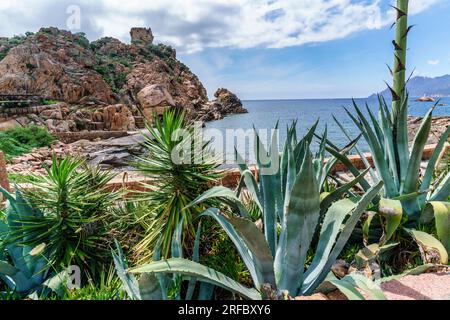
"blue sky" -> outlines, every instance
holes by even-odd
[[[386,63],[392,64],[392,42],[393,32],[389,25],[375,30],[368,30],[355,33],[344,38],[320,43],[315,43],[278,49],[259,48],[245,49],[207,49],[201,52],[179,56],[211,89],[220,86],[224,86],[236,92],[244,99],[274,99],[364,97],[385,89],[384,80],[391,81]],[[416,25],[411,31],[409,40],[408,67],[411,73],[415,67],[415,75],[433,77],[450,73],[450,3],[444,1],[410,18],[411,23]]]
[[[389,28],[393,18],[393,12],[389,6],[393,0],[155,0],[142,2],[138,0],[0,0],[0,36],[10,36],[28,31],[36,31],[39,27],[52,25],[75,32],[84,31],[92,41],[103,36],[114,36],[128,43],[129,29],[134,26],[152,27],[157,41],[173,45],[178,50],[178,57],[196,73],[207,88],[210,97],[218,87],[226,87],[235,92],[243,99],[274,99],[363,97],[384,89],[383,80],[390,80],[385,63],[392,63],[392,32]],[[450,73],[450,0],[410,0],[412,14],[410,18],[411,24],[417,24],[410,35],[408,68],[415,67],[417,76],[437,76]]]

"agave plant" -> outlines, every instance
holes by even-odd
[[[273,146],[276,140],[275,134],[268,153],[257,136],[257,159],[260,176],[260,183],[243,162],[239,161],[242,172],[241,182],[236,193],[224,187],[216,187],[206,192],[195,200],[191,205],[196,205],[210,199],[220,199],[226,204],[235,209],[239,216],[233,216],[222,214],[219,209],[210,208],[202,215],[214,218],[221,226],[233,242],[251,274],[255,287],[247,288],[218,272],[195,262],[177,258],[155,262],[139,267],[131,269],[131,273],[159,274],[164,273],[190,276],[229,290],[248,299],[283,299],[288,297],[312,293],[325,279],[336,259],[346,244],[355,226],[366,209],[382,187],[381,181],[360,198],[341,198],[351,187],[360,182],[367,172],[360,175],[351,183],[321,197],[321,184],[326,178],[328,166],[324,165],[322,157],[314,159],[310,150],[310,142],[314,135],[315,126],[299,143],[296,138],[295,125],[288,129],[288,137],[281,155]],[[263,232],[251,221],[244,205],[238,197],[244,185],[261,210],[264,224]],[[305,270],[305,264],[308,252],[312,246],[316,235],[316,253],[309,267]],[[262,169],[274,165],[281,170],[264,174]],[[271,159],[263,163],[264,158]],[[325,139],[320,144],[324,145]]]
[[[39,214],[20,216],[20,224],[11,230],[9,238],[19,245],[34,247],[42,243],[46,244],[45,253],[48,258],[50,266],[57,269],[64,269],[73,264],[83,267],[88,271],[96,272],[96,267],[108,258],[107,247],[102,248],[102,243],[106,244],[106,231],[102,219],[109,208],[120,198],[118,192],[112,192],[106,189],[106,185],[114,177],[111,173],[87,166],[84,161],[70,157],[60,160],[53,157],[52,164],[46,171],[46,175],[30,177],[29,182],[32,187],[22,190],[23,196],[30,205]]]
[[[438,203],[447,200],[450,194],[450,173],[433,181],[434,172],[450,133],[450,128],[443,134],[433,152],[422,177],[420,167],[426,143],[430,134],[434,105],[424,117],[410,149],[408,142],[408,94],[406,88],[407,81],[405,76],[406,66],[407,38],[411,27],[408,27],[408,0],[398,0],[395,8],[397,12],[396,29],[396,38],[393,42],[395,62],[391,72],[393,76],[393,86],[388,86],[392,94],[392,108],[390,109],[383,97],[379,96],[378,120],[367,104],[366,109],[368,116],[364,114],[362,109],[353,101],[356,114],[345,109],[351,119],[359,129],[367,142],[374,160],[375,172],[372,176],[375,182],[382,180],[384,184],[383,197],[387,199],[380,207],[378,211],[385,221],[385,234],[381,242],[386,243],[394,234],[396,229],[403,223],[407,228],[416,227],[420,220],[422,212],[428,207],[427,211],[436,213],[436,226],[442,241],[448,245],[449,240],[448,225],[442,222],[450,220],[450,212],[447,205]],[[338,154],[336,148],[329,144],[327,150],[344,162],[352,173],[358,175],[358,170],[346,159]],[[345,134],[349,135],[340,123],[335,119]],[[363,187],[369,188],[368,182],[364,180]]]
[[[148,227],[144,238],[136,248],[143,260],[151,260],[152,250],[162,234],[162,255],[167,258],[170,254],[171,244],[174,232],[180,221],[184,221],[185,234],[192,239],[195,235],[195,227],[192,220],[203,211],[203,206],[183,210],[188,204],[196,198],[198,194],[206,190],[221,177],[217,170],[218,164],[215,158],[209,150],[209,142],[203,143],[198,131],[193,125],[189,123],[184,113],[176,110],[169,110],[164,113],[162,119],[155,117],[154,128],[147,124],[148,135],[144,135],[145,141],[141,144],[147,152],[146,156],[137,157],[133,165],[140,172],[151,180],[151,184],[145,184],[146,188],[152,190],[143,194],[143,198],[154,206],[141,219],[146,220]],[[183,150],[187,151],[179,163],[174,160],[173,155]],[[195,149],[195,143],[199,143],[200,150]],[[199,162],[198,156],[202,157]]]
[[[0,191],[8,201],[6,208],[6,217],[5,221],[0,221],[0,280],[6,284],[12,293],[20,297],[31,296],[36,297],[37,295],[42,296],[52,291],[61,293],[64,287],[64,282],[67,278],[65,273],[55,274],[52,269],[48,268],[48,257],[42,252],[45,244],[34,247],[21,245],[10,239],[12,232],[17,237],[17,230],[23,230],[23,226],[20,221],[29,219],[31,217],[42,217],[43,213],[35,208],[31,207],[23,197],[20,191],[16,191],[15,197],[5,190],[0,188]],[[28,237],[24,232],[21,237]],[[0,292],[0,297],[4,294]]]
[[[139,280],[131,274],[127,273],[128,267],[128,263],[121,247],[118,241],[116,241],[116,249],[112,251],[113,260],[116,268],[116,272],[122,282],[123,287],[127,293],[128,297],[132,300],[194,300],[197,284],[197,279],[193,277],[184,278],[176,274],[170,275],[161,274],[156,276],[144,274],[140,276]],[[174,233],[172,241],[172,258],[182,258],[183,254],[182,238],[183,222],[181,220]],[[198,290],[197,300],[210,300],[214,291],[214,285],[204,282],[200,282]],[[199,260],[201,225],[199,223],[195,239],[192,259],[197,263]],[[160,261],[161,255],[161,243],[162,237],[159,242],[154,253],[153,261]],[[182,284],[184,280],[188,280],[188,286],[186,292],[182,294]]]

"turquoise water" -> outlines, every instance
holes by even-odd
[[[297,129],[299,137],[303,136],[314,123],[319,118],[318,132],[322,133],[327,125],[329,139],[339,146],[347,145],[348,140],[333,120],[333,114],[350,133],[352,137],[357,137],[359,132],[344,110],[344,106],[352,110],[352,99],[317,99],[315,100],[277,100],[243,101],[244,105],[250,113],[246,114],[233,115],[219,121],[207,123],[207,128],[218,129],[225,137],[226,129],[237,129],[250,130],[254,125],[257,130],[270,130],[278,120],[280,124],[279,145],[283,143],[286,137],[286,125],[290,124],[293,120],[298,119]],[[233,155],[233,148],[242,137],[238,132],[238,138],[232,139],[228,138],[221,142],[217,138],[213,145],[216,151],[225,155],[230,159]],[[409,114],[413,116],[423,116],[434,103],[423,103],[410,100]],[[439,101],[447,106],[437,106],[434,116],[450,116],[450,98],[444,98]],[[241,143],[238,147],[239,152],[252,162],[253,144],[251,141],[245,144]],[[378,116],[378,99],[356,99],[358,106],[363,106],[366,102],[374,113]],[[359,144],[361,151],[368,151],[367,144],[362,140]],[[317,142],[311,148],[316,149]],[[270,136],[270,131],[266,134]]]

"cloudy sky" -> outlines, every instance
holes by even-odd
[[[9,36],[37,30],[42,26],[55,26],[77,32],[85,32],[91,41],[103,36],[113,36],[129,43],[129,29],[134,26],[146,26],[152,28],[157,41],[173,45],[177,50],[180,58],[201,78],[211,95],[217,87],[224,86],[236,92],[244,99],[362,97],[383,89],[383,80],[390,80],[384,64],[392,61],[391,44],[392,32],[389,28],[393,20],[393,12],[390,6],[392,0],[146,0],[0,0],[0,36]],[[412,16],[411,23],[417,25],[411,34],[409,67],[416,67],[416,73],[425,76],[434,76],[450,73],[450,0],[410,0]]]

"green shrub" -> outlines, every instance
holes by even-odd
[[[5,52],[0,52],[0,62],[2,60],[7,56],[8,52],[9,51],[3,51]]]
[[[49,99],[51,100],[46,100],[45,98],[42,102],[43,105],[51,105],[59,103],[59,101],[53,100]]]
[[[35,148],[50,146],[55,139],[48,131],[38,126],[33,125],[26,127],[18,127],[8,130],[4,132],[0,132],[0,150],[4,152],[6,156],[7,160],[30,152]]]

